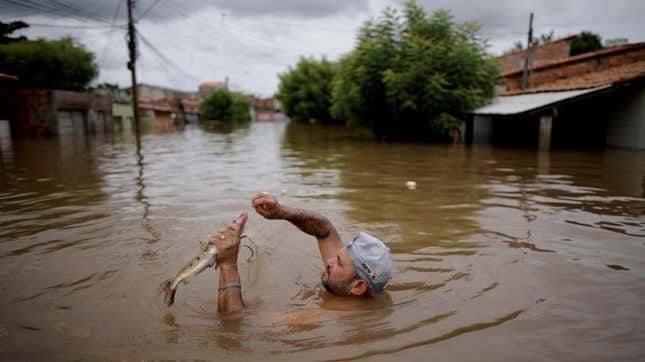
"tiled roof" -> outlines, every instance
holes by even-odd
[[[181,104],[183,108],[186,113],[199,113],[199,104],[195,101],[187,99],[181,99]]]
[[[16,80],[20,79],[17,76],[13,75],[6,74],[2,73],[0,73],[0,79]]]
[[[199,88],[200,90],[205,89],[213,89],[218,88],[222,86],[222,83],[220,82],[204,82],[199,85]]]
[[[593,52],[585,53],[559,60],[550,63],[544,64],[530,68],[531,71],[541,70],[548,68],[561,66],[566,64],[573,63],[594,58],[617,53],[645,48],[645,42],[639,42],[641,43],[627,44],[622,46],[614,47]],[[499,75],[501,78],[523,73],[522,69],[505,72]]]
[[[139,108],[142,109],[148,109],[163,112],[170,112],[171,108],[168,102],[163,100],[161,101],[151,101],[148,97],[144,97],[143,96],[139,97]]]
[[[504,92],[500,95],[507,95],[531,93],[550,91],[559,91],[581,89],[598,87],[626,81],[638,78],[645,77],[645,59],[637,62],[614,67],[605,70],[593,72],[574,77],[559,80],[536,87],[523,90],[520,89]]]

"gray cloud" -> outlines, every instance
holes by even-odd
[[[222,80],[227,76],[244,91],[269,95],[277,89],[277,75],[296,63],[300,55],[327,56],[331,61],[352,49],[357,29],[368,17],[378,16],[385,6],[401,7],[403,0],[340,0],[318,1],[292,0],[160,0],[138,25],[139,31],[174,64],[167,64],[141,41],[138,66],[141,81],[188,90],[195,89],[200,81]],[[529,13],[535,13],[534,30],[536,35],[553,32],[557,38],[587,30],[599,33],[603,38],[626,37],[633,42],[645,40],[642,28],[645,0],[617,0],[613,2],[597,0],[488,0],[484,2],[463,0],[416,0],[429,11],[441,8],[450,9],[458,22],[475,20],[482,25],[482,33],[491,40],[490,51],[498,55],[519,40],[525,42]],[[100,67],[99,81],[117,82],[122,85],[129,84],[129,76],[125,65],[127,58],[123,28],[109,27],[118,6],[117,26],[126,23],[125,0],[31,0],[27,2],[40,10],[16,5],[17,0],[0,0],[0,21],[20,19],[39,25],[22,32],[30,37],[58,38],[70,35],[95,53]],[[141,17],[156,0],[137,0],[136,17]]]
[[[553,30],[556,38],[578,33],[584,30],[589,30],[600,34],[603,38],[622,37],[628,37],[632,41],[642,41],[644,33],[640,29],[645,19],[645,1],[639,0],[624,0],[611,2],[603,0],[544,0],[540,1],[522,0],[453,1],[447,0],[417,0],[418,4],[422,5],[429,11],[442,8],[451,10],[457,21],[477,21],[482,27],[482,32],[494,39],[498,37],[525,41],[530,12],[534,12],[534,31],[535,35],[546,34]],[[398,0],[398,5],[405,2]]]
[[[369,7],[369,0],[335,0],[313,1],[275,0],[270,1],[262,0],[213,0],[209,1],[199,0],[137,0],[135,4],[135,18],[145,15],[146,19],[153,21],[166,21],[184,17],[188,14],[192,14],[207,9],[217,9],[223,14],[228,14],[236,16],[253,16],[282,15],[291,17],[310,18],[326,17],[344,13],[366,12]],[[127,21],[126,0],[58,0],[54,1],[44,0],[32,0],[18,5],[14,2],[0,1],[0,11],[5,18],[47,14],[58,18],[65,17],[76,20],[83,18],[111,23],[120,1],[121,5],[116,20],[121,23]]]

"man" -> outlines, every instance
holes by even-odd
[[[355,239],[345,246],[333,224],[325,217],[312,211],[289,207],[278,203],[275,197],[266,193],[259,193],[252,198],[252,205],[257,212],[267,219],[276,219],[287,220],[307,234],[316,237],[320,253],[326,268],[321,277],[323,286],[331,293],[342,296],[373,296],[381,292],[387,281],[391,278],[392,260],[389,248],[380,240],[366,233],[360,232]],[[218,247],[217,257],[220,270],[220,283],[218,301],[218,311],[222,313],[241,312],[244,308],[241,293],[240,279],[237,270],[237,258],[242,230],[248,217],[247,213],[243,214],[225,229],[221,229],[210,242]]]

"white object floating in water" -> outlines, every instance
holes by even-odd
[[[406,183],[406,187],[411,190],[417,189],[416,188],[416,182],[414,181],[407,181]]]
[[[286,189],[282,189],[280,192],[281,195],[283,196],[287,194],[287,190]]]

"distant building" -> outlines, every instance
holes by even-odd
[[[183,99],[180,103],[181,110],[184,115],[185,119],[184,118],[185,123],[197,123],[199,120],[199,102],[187,99]]]
[[[250,97],[250,103],[252,107],[254,116],[254,120],[259,122],[268,121],[283,121],[287,119],[282,111],[282,106],[278,99],[272,98],[260,98]]]
[[[625,45],[628,44],[628,39],[626,38],[614,38],[612,39],[606,39],[604,42],[604,46],[608,48]]]
[[[199,98],[199,94],[195,92],[185,91],[147,84],[139,83],[137,87],[138,87],[138,95],[146,98],[153,101],[176,99],[189,99],[196,100]]]
[[[145,84],[139,84],[137,88],[139,97],[139,113],[142,130],[151,130],[160,132],[164,132],[168,130],[172,127],[175,129],[182,128],[186,123],[193,122],[199,115],[199,94],[195,92],[182,91],[169,88]],[[121,124],[123,129],[131,129],[134,125],[134,121],[131,102],[131,87],[112,94],[115,99],[114,111],[116,124]],[[124,91],[127,97],[123,97],[122,91]]]
[[[199,94],[202,98],[212,93],[216,90],[218,89],[225,88],[225,83],[215,81],[213,82],[205,82],[200,84],[199,87]]]
[[[158,100],[154,101],[146,97],[139,97],[139,113],[142,129],[145,130],[163,133],[175,130],[175,126],[172,109],[167,100]]]

